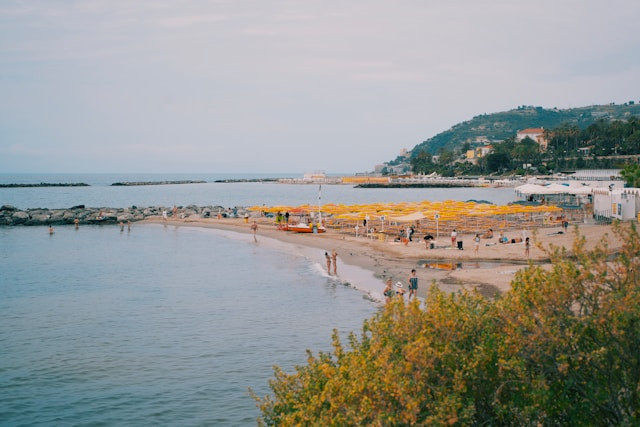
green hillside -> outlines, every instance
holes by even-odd
[[[564,124],[576,125],[582,129],[601,119],[610,120],[626,119],[632,116],[640,117],[640,105],[632,102],[622,105],[597,105],[585,107],[566,109],[546,109],[541,107],[523,106],[509,111],[476,116],[469,120],[458,124],[447,130],[416,145],[411,151],[413,157],[423,150],[436,155],[442,148],[455,151],[467,142],[473,146],[487,140],[491,142],[501,141],[514,136],[518,130],[529,128],[539,128],[552,129]]]

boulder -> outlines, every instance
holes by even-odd
[[[22,224],[26,223],[29,219],[30,218],[28,212],[18,211],[11,216],[12,223],[15,225]]]

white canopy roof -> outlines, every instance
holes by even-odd
[[[411,222],[425,218],[425,217],[422,212],[415,212],[413,213],[401,216],[390,216],[389,219],[390,221],[403,222]]]
[[[548,194],[546,191],[546,187],[540,185],[534,184],[525,184],[515,188],[516,193],[524,195],[541,194]]]

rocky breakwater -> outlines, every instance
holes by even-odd
[[[206,206],[202,207],[193,205],[177,207],[176,218],[173,218],[173,208],[160,206],[150,207],[109,208],[105,207],[100,208],[86,207],[82,205],[76,206],[66,209],[50,209],[40,208],[21,210],[9,205],[3,205],[0,209],[0,226],[16,226],[20,225],[29,226],[74,224],[76,219],[81,224],[115,224],[128,221],[135,222],[154,217],[162,217],[164,211],[169,219],[195,219],[215,217],[219,214],[225,217],[241,217],[249,212],[244,208],[225,208],[221,206]]]

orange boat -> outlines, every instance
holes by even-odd
[[[326,228],[321,225],[313,225],[313,226],[303,223],[297,223],[299,224],[289,225],[284,229],[291,231],[302,233],[311,233],[315,232],[318,233],[322,233],[326,232]]]

